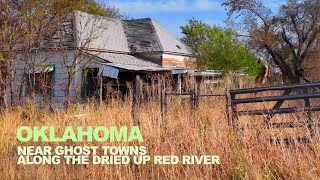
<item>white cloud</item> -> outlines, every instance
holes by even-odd
[[[209,11],[222,10],[223,8],[220,2],[212,0],[162,0],[154,1],[140,0],[124,1],[116,0],[112,0],[108,3],[118,8],[122,11],[128,13],[139,13],[162,12],[202,12]]]

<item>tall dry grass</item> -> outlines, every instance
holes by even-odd
[[[119,100],[113,99],[102,105],[98,105],[94,102],[80,105],[75,105],[66,111],[50,113],[38,110],[32,106],[14,109],[0,115],[0,179],[320,179],[320,159],[319,154],[320,146],[316,140],[307,145],[299,144],[288,146],[284,144],[276,145],[268,143],[271,137],[288,136],[295,137],[295,132],[299,130],[299,135],[309,136],[308,131],[302,128],[292,132],[285,129],[270,131],[263,130],[259,131],[250,130],[243,132],[242,144],[239,143],[232,128],[228,126],[224,110],[224,99],[218,98],[202,98],[199,109],[191,110],[189,101],[178,98],[172,98],[169,102],[167,115],[162,119],[160,115],[160,105],[158,101],[144,103],[139,110],[140,129],[143,135],[144,142],[138,143],[83,142],[79,143],[68,142],[64,143],[21,143],[16,139],[16,129],[21,126],[54,126],[61,132],[65,126],[129,126],[133,125],[131,110],[131,100]],[[221,165],[155,165],[150,162],[145,165],[70,165],[63,164],[57,165],[17,165],[18,156],[16,149],[18,145],[36,145],[40,146],[49,145],[54,147],[61,144],[70,146],[75,145],[116,145],[120,146],[133,145],[143,145],[147,147],[149,155],[218,155],[221,159]],[[300,116],[294,115],[290,116],[277,117],[287,121],[299,120]],[[255,121],[253,117],[244,117],[243,121]]]

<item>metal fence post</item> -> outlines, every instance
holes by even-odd
[[[231,118],[229,109],[230,107],[229,101],[230,95],[227,91],[225,97],[225,110],[226,116],[228,123],[229,126],[233,125],[232,124],[232,119]]]
[[[239,121],[237,112],[236,105],[237,104],[233,103],[235,99],[235,95],[234,93],[230,93],[231,103],[231,123],[234,128],[234,129],[238,130],[239,122],[237,121]]]

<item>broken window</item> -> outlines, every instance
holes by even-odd
[[[33,92],[37,95],[47,95],[51,96],[53,95],[54,77],[54,66],[47,66],[49,67],[41,68],[36,68],[35,72],[33,73],[29,73],[27,76],[27,86],[26,91],[27,89],[26,95],[30,95],[32,91]]]

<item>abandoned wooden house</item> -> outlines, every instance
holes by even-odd
[[[150,18],[127,20],[117,20],[100,17],[82,12],[75,11],[72,16],[60,25],[53,37],[41,43],[38,48],[33,48],[33,53],[27,55],[23,52],[18,52],[10,68],[9,66],[7,71],[13,74],[7,83],[6,91],[4,98],[8,104],[14,104],[29,101],[32,94],[37,103],[49,102],[51,104],[62,104],[67,100],[73,100],[84,99],[98,95],[103,98],[103,85],[108,83],[125,91],[124,86],[129,82],[133,83],[146,77],[151,74],[169,74],[177,79],[177,84],[181,86],[181,74],[190,73],[194,73],[202,76],[203,74],[192,70],[192,65],[196,60],[192,51],[189,47]],[[218,73],[211,73],[215,77]],[[204,76],[210,76],[209,72]]]

